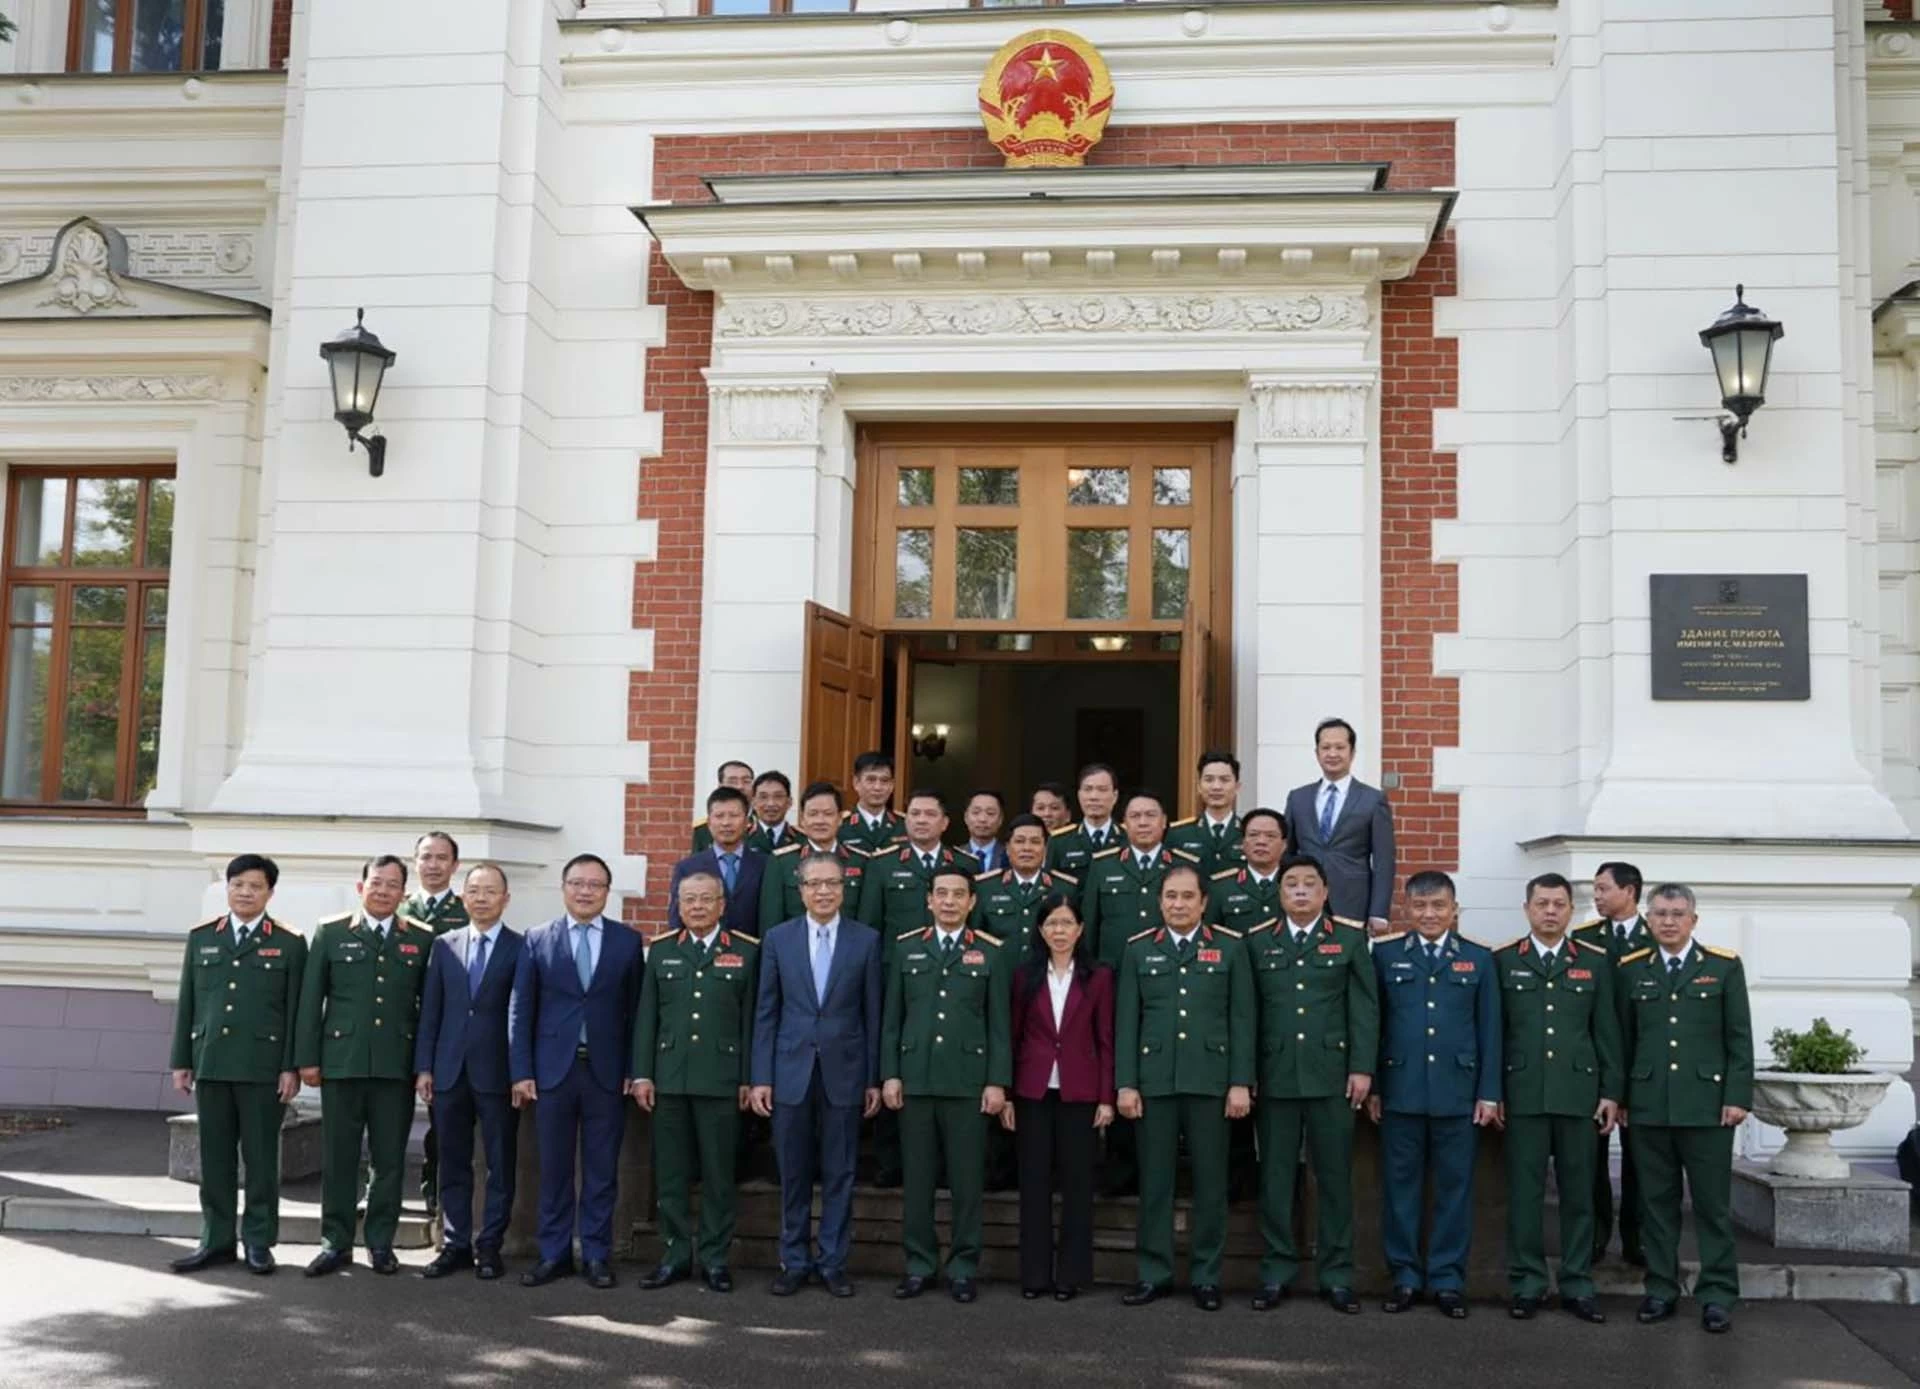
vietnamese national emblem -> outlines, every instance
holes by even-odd
[[[1017,36],[1001,47],[989,64],[979,86],[979,106],[989,139],[1006,157],[1007,168],[1082,166],[1089,150],[1100,140],[1112,108],[1115,89],[1100,53],[1080,36],[1058,29],[1036,29]]]

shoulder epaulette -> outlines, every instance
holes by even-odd
[[[1063,826],[1059,826],[1049,832],[1049,837],[1057,837],[1071,833],[1080,828],[1077,822]]]
[[[1096,861],[1116,856],[1120,854],[1122,846],[1116,845],[1115,846],[1102,850],[1092,855],[1092,859]]]
[[[226,921],[226,916],[219,916],[191,928],[194,932],[212,929],[216,929]]]
[[[356,914],[352,911],[348,911],[321,918],[317,925],[322,926],[350,922]]]
[[[1647,957],[1652,954],[1652,947],[1647,947],[1632,952],[1621,957],[1617,963],[1623,966]]]
[[[1365,923],[1357,920],[1332,914],[1331,919],[1337,924],[1357,929],[1365,930]]]
[[[1195,824],[1198,818],[1199,817],[1188,817],[1174,821],[1168,828],[1179,828]]]
[[[975,882],[991,880],[1000,878],[1004,870],[999,870],[986,870],[975,874]]]
[[[743,940],[757,947],[761,943],[758,937],[739,930],[730,930],[728,934],[733,937]]]
[[[1397,931],[1373,939],[1376,946],[1388,944],[1405,938],[1407,933],[1403,931]]]
[[[707,818],[703,817],[693,822],[693,829],[705,828],[708,824]]]
[[[1569,944],[1577,950],[1583,950],[1601,954],[1607,954],[1607,947],[1602,943],[1570,939]]]
[[[856,812],[850,809],[843,812],[842,819],[842,823],[852,823],[856,818]]]
[[[1278,918],[1276,917],[1261,922],[1248,930],[1245,934],[1248,936],[1274,928],[1277,924]]]
[[[400,925],[420,931],[431,933],[432,929],[431,925],[403,913],[396,913],[396,920]]]
[[[1126,943],[1130,944],[1153,934],[1161,928],[1157,927],[1149,927],[1138,932],[1128,938]]]
[[[1198,856],[1190,851],[1180,848],[1173,848],[1169,851],[1172,856],[1177,856],[1195,865],[1199,862]]]
[[[1236,876],[1241,870],[1235,867],[1230,867],[1216,871],[1211,876],[1212,880],[1217,881],[1226,878]]]
[[[997,947],[1003,946],[1004,942],[999,938],[990,933],[983,930],[975,929],[974,935],[987,941]]]
[[[1575,931],[1581,931],[1590,930],[1604,926],[1606,924],[1604,919],[1597,918],[1574,928]]]
[[[1075,876],[1060,870],[1051,870],[1053,877],[1078,886],[1080,880]]]
[[[922,934],[933,929],[930,927],[916,927],[899,933],[895,936],[897,940],[905,940]]]
[[[1502,951],[1520,946],[1527,938],[1526,934],[1521,936],[1514,938],[1498,946],[1492,948],[1495,952]]]
[[[872,851],[866,847],[854,842],[848,841],[838,847],[864,858],[872,857]]]
[[[1724,947],[1712,946],[1701,946],[1705,952],[1718,958],[1735,960],[1739,958],[1736,951]]]
[[[1211,929],[1216,932],[1234,939],[1239,940],[1243,938],[1242,933],[1231,928],[1221,925],[1215,925]]]
[[[799,853],[802,846],[796,842],[792,842],[780,846],[773,851],[773,856],[777,857],[793,853]]]

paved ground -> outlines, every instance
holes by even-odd
[[[1745,1307],[1731,1337],[1707,1338],[1692,1316],[1654,1329],[1632,1325],[1630,1301],[1609,1301],[1610,1325],[1590,1328],[1557,1313],[1520,1325],[1489,1305],[1458,1326],[1423,1308],[1408,1316],[1344,1319],[1309,1301],[1261,1317],[1237,1304],[1211,1317],[1180,1301],[1129,1311],[1107,1290],[1068,1306],[1022,1302],[1011,1289],[994,1285],[969,1309],[938,1296],[898,1305],[872,1280],[847,1304],[814,1289],[787,1301],[768,1297],[759,1276],[725,1299],[684,1286],[644,1295],[625,1269],[622,1287],[599,1294],[576,1282],[533,1291],[461,1278],[437,1285],[377,1278],[364,1268],[315,1284],[296,1273],[310,1250],[282,1249],[288,1268],[265,1280],[231,1269],[189,1280],[163,1271],[179,1244],[103,1236],[4,1237],[0,1242],[0,1384],[10,1386],[318,1385],[376,1379],[384,1384],[697,1386],[709,1389],[817,1382],[924,1389],[1009,1381],[1047,1386],[1182,1385],[1208,1389],[1271,1383],[1276,1374],[1303,1385],[1471,1384],[1477,1389],[1527,1389],[1553,1383],[1626,1389],[1661,1383],[1707,1386],[1900,1386],[1920,1383],[1920,1316],[1913,1309],[1779,1304]]]

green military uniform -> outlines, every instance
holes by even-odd
[[[882,932],[883,958],[890,960],[895,943],[904,933],[931,924],[928,900],[934,869],[925,865],[920,852],[909,843],[902,843],[869,859],[860,886],[858,909],[852,913],[853,918]],[[935,868],[962,870],[970,879],[979,876],[978,861],[963,851],[941,846],[934,854]]]
[[[871,826],[857,807],[844,812],[838,832],[840,842],[853,844],[867,851],[870,857],[903,841],[906,832],[904,817],[890,810]]]
[[[1037,929],[1034,914],[1037,904],[1053,891],[1063,892],[1071,900],[1077,897],[1079,883],[1068,873],[1043,868],[1030,883],[1022,883],[1014,869],[1008,868],[978,874],[975,885],[976,901],[972,921],[975,928],[985,930],[1005,943],[1005,948],[1016,962],[1024,956]]]
[[[315,932],[305,966],[296,1033],[295,1061],[299,1069],[318,1067],[322,1073],[322,1141],[323,1145],[322,1242],[330,1250],[348,1252],[353,1247],[359,1159],[364,1134],[372,1168],[363,1232],[369,1249],[391,1248],[398,1225],[406,1144],[414,1110],[414,1045],[433,931],[397,913],[385,936],[359,911],[324,919]]]
[[[1115,1007],[1115,1088],[1138,1091],[1145,1105],[1138,1127],[1140,1190],[1136,1244],[1139,1281],[1164,1289],[1173,1282],[1173,1202],[1179,1143],[1184,1136],[1193,1169],[1189,1281],[1196,1286],[1220,1284],[1228,1208],[1228,1124],[1223,1103],[1231,1086],[1252,1086],[1255,1076],[1255,1005],[1245,943],[1227,928],[1200,925],[1182,946],[1164,926],[1143,931],[1127,944],[1120,968]]]
[[[1205,919],[1210,923],[1227,925],[1244,936],[1261,923],[1279,919],[1283,914],[1280,901],[1278,869],[1263,881],[1251,867],[1243,863],[1238,866],[1219,868],[1210,875]]]
[[[1515,1297],[1542,1298],[1548,1289],[1543,1224],[1546,1170],[1551,1157],[1557,1180],[1561,1255],[1558,1286],[1563,1299],[1592,1297],[1593,1117],[1602,1099],[1618,1100],[1623,1094],[1624,1072],[1614,970],[1604,947],[1563,938],[1547,967],[1529,934],[1494,953],[1502,996],[1510,1289]]]
[[[952,1218],[946,1275],[950,1282],[974,1278],[982,1247],[986,1134],[980,1106],[985,1086],[1011,1086],[1010,986],[1008,965],[998,938],[967,926],[944,942],[936,926],[904,932],[897,940],[888,972],[881,1038],[881,1077],[902,1082],[906,1098],[898,1118],[904,1167],[903,1245],[908,1276],[932,1277],[939,1271],[935,1210],[936,1176],[943,1163],[951,1195]]]
[[[652,1125],[658,1217],[664,1248],[661,1263],[689,1274],[696,1259],[707,1272],[727,1267],[736,1221],[735,1169],[740,1127],[739,1091],[748,1081],[757,981],[758,939],[741,932],[715,929],[710,950],[689,929],[655,941],[648,953],[634,1033],[631,1075],[654,1083],[656,1094]],[[691,1217],[690,1180],[697,1167],[702,1194],[697,1245]]]
[[[777,845],[764,825],[757,818],[752,821],[753,827],[743,842],[743,852],[767,855],[773,853],[776,848],[803,841],[804,837],[793,825],[783,822],[780,828],[780,837]]]
[[[707,820],[703,818],[694,824],[691,835],[690,854],[697,854],[712,846],[713,841]]]
[[[1698,1301],[1731,1309],[1740,1292],[1730,1207],[1733,1128],[1721,1125],[1722,1107],[1752,1108],[1755,1061],[1749,1001],[1742,963],[1733,951],[1692,943],[1676,970],[1658,948],[1631,952],[1621,960],[1618,983],[1625,1000],[1625,1039],[1629,1074],[1627,1100],[1640,1174],[1647,1296],[1677,1301],[1682,1177],[1694,1211],[1701,1267],[1693,1292]]]
[[[189,932],[181,973],[169,1068],[193,1071],[201,1157],[201,1248],[231,1250],[235,1242],[235,1205],[240,1176],[235,1151],[245,1168],[245,1207],[238,1234],[249,1247],[269,1247],[277,1242],[280,1184],[281,1075],[295,1069],[294,1027],[307,948],[305,938],[265,916],[238,943],[229,915],[210,920]]]
[[[1618,1222],[1623,1254],[1632,1262],[1643,1262],[1638,1182],[1632,1147],[1634,1137],[1631,1126],[1618,1130],[1622,1156]],[[1617,969],[1625,955],[1653,947],[1654,941],[1643,915],[1637,916],[1623,937],[1614,923],[1602,917],[1574,929],[1571,933],[1575,940],[1604,948]],[[1610,1168],[1610,1153],[1614,1135],[1600,1135],[1596,1141],[1596,1166],[1594,1192],[1595,1223],[1594,1250],[1596,1262],[1602,1257],[1610,1242],[1615,1223],[1615,1204]],[[1625,1007],[1624,995],[1617,992],[1616,1001]]]
[[[779,924],[806,914],[799,887],[799,869],[809,850],[805,836],[795,836],[771,855],[762,875],[758,908],[758,925],[763,934]],[[844,902],[849,908],[859,900],[861,882],[867,863],[867,851],[849,841],[839,841],[834,852],[842,865],[845,885]]]
[[[1163,844],[1152,849],[1147,866],[1142,866],[1140,854],[1131,846],[1111,848],[1095,854],[1083,882],[1080,905],[1090,946],[1099,962],[1118,968],[1129,938],[1160,925],[1159,898],[1162,879],[1176,860],[1198,867],[1197,859],[1187,851],[1170,850]]]
[[[1258,1122],[1261,1169],[1260,1227],[1264,1244],[1260,1276],[1262,1286],[1290,1287],[1300,1263],[1292,1229],[1298,1159],[1304,1133],[1318,1190],[1316,1273],[1320,1290],[1353,1287],[1352,1150],[1354,1112],[1346,1095],[1349,1074],[1373,1074],[1378,1047],[1380,1018],[1377,981],[1365,929],[1339,924],[1325,913],[1297,935],[1287,919],[1261,923],[1245,938],[1258,1008]]]
[[[417,889],[404,900],[400,909],[405,915],[429,928],[437,936],[471,925],[463,899],[450,889],[431,902],[424,891]],[[421,1195],[430,1210],[438,1208],[438,1138],[429,1106],[427,1127],[423,1137],[423,1156],[421,1172]]]
[[[1109,848],[1125,847],[1128,841],[1119,821],[1110,820],[1103,834],[1096,839],[1081,822],[1055,828],[1048,833],[1048,866],[1068,873],[1084,885],[1094,855]]]
[[[1245,860],[1240,848],[1241,822],[1237,813],[1231,814],[1228,820],[1218,825],[1203,815],[1181,819],[1171,823],[1165,837],[1167,848],[1188,852],[1199,862],[1204,873],[1210,876],[1224,868],[1242,866]]]

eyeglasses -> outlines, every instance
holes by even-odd
[[[803,890],[813,890],[825,888],[840,888],[843,884],[843,879],[815,879],[802,881],[800,885]]]
[[[610,890],[610,882],[605,882],[598,880],[575,878],[568,878],[563,881],[563,887],[572,890]]]

